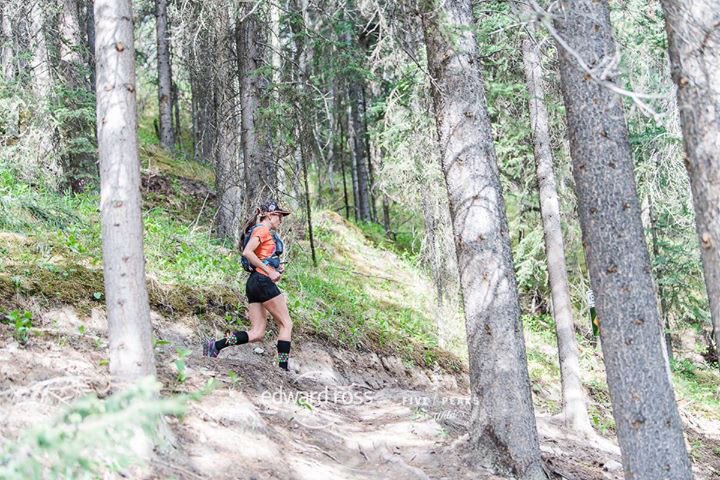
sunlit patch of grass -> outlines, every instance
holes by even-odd
[[[299,241],[281,286],[287,293],[292,314],[300,330],[344,347],[396,355],[406,362],[461,371],[465,368],[461,359],[438,348],[435,331],[433,287],[428,277],[409,261],[373,245],[358,228],[332,213],[320,213],[315,217],[319,267],[312,266],[305,241]],[[199,207],[197,198],[183,192],[188,178],[201,184],[211,181],[212,172],[203,165],[171,157],[157,147],[144,142],[144,157],[155,175],[164,176],[156,189],[145,191],[144,213],[146,269],[151,305],[169,316],[215,312],[222,318],[224,312],[244,312],[244,273],[240,264],[240,254],[227,243],[216,239],[211,232],[211,216],[195,214]],[[0,251],[7,254],[0,264],[0,287],[4,294],[38,295],[50,301],[72,303],[86,309],[103,302],[95,294],[102,291],[102,248],[98,194],[68,195],[40,191],[15,181],[10,173],[0,172],[0,187],[5,208],[0,214],[17,234],[0,238]]]
[[[173,156],[166,151],[158,144],[142,144],[140,148],[140,154],[141,166],[146,169],[159,172],[170,175],[195,180],[203,183],[211,189],[214,184],[214,172],[211,166],[192,160],[185,159],[178,155]]]
[[[317,217],[315,229],[318,246],[318,268],[314,267],[306,255],[296,257],[283,282],[288,292],[292,314],[299,319],[300,324],[344,347],[366,349],[395,354],[414,363],[430,365],[437,363],[459,370],[463,368],[459,359],[437,348],[434,320],[430,315],[432,311],[432,289],[428,278],[390,252],[376,249],[364,237],[359,229],[335,214],[324,212]]]
[[[678,402],[686,409],[694,413],[710,419],[720,420],[720,374],[715,366],[703,366],[695,365],[687,359],[672,362],[673,382]]]

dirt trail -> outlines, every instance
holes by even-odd
[[[466,376],[406,367],[398,358],[342,351],[307,338],[294,339],[290,375],[280,371],[273,363],[275,349],[271,342],[227,348],[218,359],[202,358],[193,323],[171,323],[154,313],[155,336],[169,342],[157,350],[159,376],[169,391],[195,391],[213,377],[219,387],[190,407],[183,421],[171,419],[174,441],[151,463],[148,478],[287,479],[494,479],[499,478],[472,463],[473,455],[466,441],[470,407]],[[0,327],[0,436],[10,441],[27,427],[54,415],[67,403],[89,392],[107,395],[109,382],[106,365],[107,347],[104,319],[101,309],[82,319],[71,307],[46,311],[40,318],[40,333],[26,349],[12,342],[10,327]],[[622,478],[619,451],[613,441],[604,438],[584,439],[571,434],[555,419],[538,414],[538,422],[543,458],[555,478],[591,480]],[[178,346],[193,350],[186,360],[188,380],[178,384],[173,364]],[[697,478],[714,478],[707,464],[696,471]]]
[[[290,375],[284,374],[272,365],[275,348],[269,343],[225,349],[219,359],[203,359],[195,354],[189,363],[198,386],[212,376],[224,385],[194,406],[188,420],[177,427],[179,448],[173,457],[186,473],[214,472],[216,478],[293,479],[440,479],[501,478],[472,463],[472,453],[466,441],[470,402],[466,376],[407,367],[397,358],[379,356],[373,353],[347,353],[309,339],[294,341]],[[538,421],[543,443],[543,454],[551,470],[569,479],[622,479],[618,448],[607,440],[577,438],[565,431],[555,419],[540,417]]]

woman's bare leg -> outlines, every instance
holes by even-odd
[[[267,325],[267,311],[262,303],[250,303],[248,307],[248,311],[251,328],[247,333],[249,342],[257,342],[263,339]]]
[[[279,367],[285,370],[289,370],[289,356],[291,345],[290,341],[292,330],[292,322],[289,313],[285,296],[281,294],[270,300],[263,303],[264,307],[270,312],[278,327],[278,340],[277,344],[278,354],[278,363]]]
[[[278,340],[289,341],[291,340],[292,327],[292,321],[290,317],[285,296],[283,293],[263,303],[262,305],[272,316],[278,327]]]

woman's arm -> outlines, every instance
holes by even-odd
[[[260,245],[260,239],[256,236],[252,236],[241,254],[247,259],[250,264],[258,269],[262,269],[268,276],[271,280],[276,281],[280,278],[280,274],[272,267],[263,263],[255,253],[255,249]]]

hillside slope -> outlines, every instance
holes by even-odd
[[[465,442],[470,410],[467,372],[461,355],[439,349],[434,338],[433,290],[428,278],[412,263],[371,243],[359,228],[328,211],[314,217],[319,266],[312,265],[302,222],[291,222],[285,232],[290,249],[288,272],[282,283],[296,324],[289,375],[274,367],[274,332],[272,328],[262,343],[225,349],[217,360],[200,357],[200,339],[245,326],[243,276],[234,251],[210,236],[212,192],[206,166],[169,159],[156,151],[148,151],[143,175],[147,267],[158,373],[166,394],[197,391],[214,378],[217,388],[190,406],[183,420],[170,420],[173,440],[145,469],[143,475],[158,478],[408,478],[496,478],[469,465],[474,452]],[[0,411],[0,437],[10,444],[29,428],[56,416],[69,404],[88,393],[106,397],[109,391],[107,334],[104,310],[97,196],[61,197],[17,182],[9,172],[0,172],[0,252],[0,307],[9,320],[0,326]],[[528,353],[543,454],[550,469],[565,479],[622,478],[599,354],[581,344],[595,427],[606,437],[582,439],[565,430],[553,416],[559,406],[558,379],[550,320],[526,318]],[[716,411],[710,400],[697,402],[716,378],[695,370],[693,383],[683,386],[690,376],[679,376],[681,403],[699,478],[712,478],[720,450]],[[25,346],[22,327],[29,330]]]

